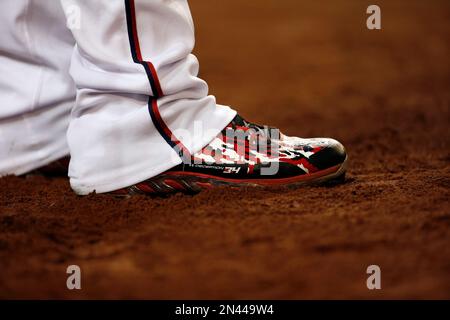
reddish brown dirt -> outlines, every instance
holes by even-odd
[[[196,51],[201,63],[201,74],[221,103],[232,105],[249,119],[283,128],[288,134],[304,136],[333,136],[347,145],[351,160],[347,183],[333,187],[310,187],[292,190],[213,190],[194,196],[177,195],[164,200],[138,196],[128,199],[118,199],[103,195],[78,197],[72,193],[67,180],[38,177],[0,179],[0,298],[372,298],[450,298],[450,205],[449,104],[450,10],[448,1],[377,1],[382,9],[382,31],[368,31],[365,26],[365,1],[276,1],[205,0],[191,2],[198,38]],[[382,273],[382,290],[370,292],[366,287],[366,267],[372,264],[380,265]],[[82,268],[82,291],[66,290],[66,266],[76,264]]]

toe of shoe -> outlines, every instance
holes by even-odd
[[[323,146],[321,150],[312,155],[311,155],[309,159],[314,166],[320,170],[326,169],[332,167],[342,164],[346,160],[347,156],[346,151],[344,147],[339,141],[332,139],[324,139]]]

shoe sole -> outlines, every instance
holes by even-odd
[[[233,179],[204,174],[179,171],[167,172],[156,177],[148,180],[141,184],[136,185],[133,189],[128,191],[132,193],[169,194],[174,192],[197,193],[205,189],[210,189],[216,187],[226,186],[233,187],[266,187],[287,186],[291,187],[307,185],[318,185],[344,179],[347,168],[348,156],[343,163],[318,172],[289,178],[271,179]]]

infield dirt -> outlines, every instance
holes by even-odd
[[[197,34],[196,53],[200,60],[201,74],[220,103],[230,105],[251,121],[279,127],[288,135],[334,137],[346,145],[350,158],[346,183],[331,187],[308,187],[296,189],[220,189],[207,191],[195,196],[177,195],[167,198],[135,197],[124,199],[104,195],[76,196],[70,189],[67,178],[24,177],[0,178],[0,298],[243,298],[247,299],[344,298],[450,298],[450,162],[449,145],[450,65],[450,5],[448,1],[377,1],[382,11],[382,30],[371,31],[366,28],[366,9],[369,4],[364,1],[275,1],[202,0],[191,3]],[[82,290],[69,291],[66,287],[66,267],[72,264],[80,265],[82,272]],[[381,266],[382,290],[368,290],[366,268],[373,264]]]

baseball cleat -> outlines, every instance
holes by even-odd
[[[324,138],[318,138],[306,139],[294,137],[289,137],[280,133],[278,129],[258,125],[248,122],[241,117],[237,115],[229,125],[209,144],[200,151],[192,155],[181,164],[157,176],[131,186],[112,192],[118,195],[141,194],[168,194],[177,192],[192,193],[197,193],[202,190],[220,186],[242,187],[247,186],[272,186],[318,184],[330,181],[343,179],[346,171],[347,155],[343,145],[334,139]]]

